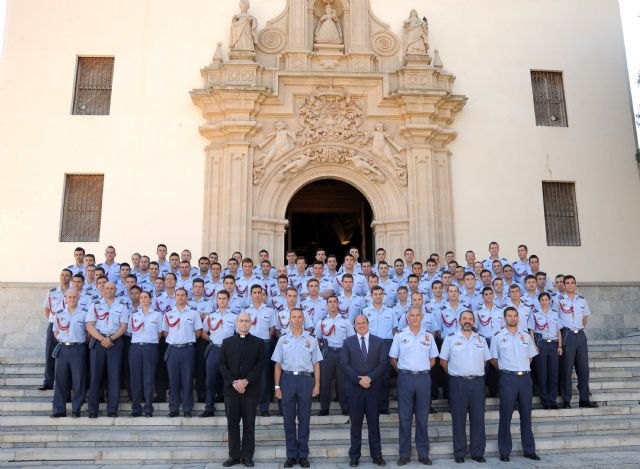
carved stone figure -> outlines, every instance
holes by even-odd
[[[355,169],[365,175],[369,177],[372,182],[384,182],[385,177],[382,171],[376,166],[374,162],[362,155],[353,150],[351,150],[348,157],[351,161]]]
[[[393,141],[390,136],[385,130],[383,123],[377,123],[369,136],[365,140],[365,144],[371,141],[371,151],[378,156],[384,157],[393,165],[404,166],[403,162],[399,156],[393,153],[392,148],[396,150],[396,152],[401,152],[402,148]]]
[[[289,160],[289,161],[283,168],[281,172],[281,177],[286,180],[291,178],[294,175],[302,171],[314,158],[312,153],[302,153]]]
[[[257,28],[258,24],[257,19],[248,13],[248,10],[250,6],[249,0],[240,0],[239,6],[241,11],[240,13],[233,16],[230,30],[231,32],[230,49],[233,50],[255,52],[255,43],[257,40]]]
[[[294,148],[292,141],[295,137],[292,133],[287,130],[287,124],[282,121],[275,122],[275,131],[268,135],[262,143],[257,146],[260,150],[271,142],[273,142],[267,154],[265,154],[259,163],[261,167],[266,167],[272,160],[276,161],[283,155]]]
[[[331,3],[326,3],[325,14],[320,19],[315,32],[315,42],[321,44],[343,44],[343,36],[336,10],[332,8]]]
[[[418,16],[417,12],[414,8],[410,13],[410,17],[404,21],[404,25],[403,27],[406,47],[405,51],[407,55],[426,55],[428,51],[428,25],[426,21],[421,20]]]

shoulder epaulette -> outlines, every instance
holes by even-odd
[[[584,297],[580,295],[576,295],[576,297],[580,299],[584,299]]]
[[[53,288],[52,288],[48,291],[50,292],[54,292],[58,289],[55,287]]]

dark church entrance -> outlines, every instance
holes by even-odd
[[[358,247],[360,252],[360,259],[372,259],[373,246],[372,219],[372,209],[366,198],[355,187],[340,181],[327,179],[314,182],[305,186],[296,193],[289,204],[286,215],[289,222],[285,239],[285,249],[295,249],[298,255],[304,255],[309,263],[315,258],[315,250],[319,247],[325,248],[327,254],[334,254],[338,256],[338,263],[342,264],[343,257],[352,245]]]

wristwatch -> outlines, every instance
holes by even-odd
[[[274,390],[279,390],[280,388],[279,384],[278,386],[277,384],[275,387],[274,385]]]

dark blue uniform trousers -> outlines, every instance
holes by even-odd
[[[542,339],[537,341],[539,353],[534,359],[540,395],[540,399],[543,406],[549,406],[556,403],[558,386],[558,370],[559,364],[558,345],[558,341],[549,342]]]
[[[62,345],[59,354],[55,361],[55,375],[53,405],[53,413],[65,413],[66,409],[66,401],[69,390],[69,382],[73,392],[72,403],[72,412],[80,412],[85,397],[86,389],[86,347],[84,343],[68,346]]]
[[[118,339],[113,342],[113,346],[108,349],[104,348],[97,340],[90,350],[90,381],[88,407],[90,414],[98,414],[99,410],[99,400],[102,389],[102,380],[106,369],[107,383],[107,412],[117,412],[119,403],[120,382],[123,348],[123,340]]]
[[[280,383],[282,395],[282,410],[286,442],[286,454],[288,459],[296,459],[307,458],[309,454],[308,440],[309,440],[312,397],[312,393],[315,381],[313,377],[307,376],[297,376],[286,374],[283,372]],[[298,425],[296,429],[296,418],[297,417]]]
[[[270,381],[270,366],[265,366],[262,371],[262,374],[260,382],[260,392],[259,403],[260,413],[269,412],[269,407],[271,395],[271,389],[269,385]],[[264,341],[264,353],[266,357],[271,357],[271,345],[270,341]],[[308,394],[311,395],[311,390]]]
[[[464,458],[467,453],[466,421],[468,413],[470,424],[470,457],[480,457],[484,456],[486,444],[485,423],[484,419],[485,413],[485,380],[483,376],[471,379],[449,376],[449,401],[452,419],[454,458]]]
[[[589,375],[588,352],[587,337],[582,329],[576,334],[567,329],[562,329],[563,347],[563,365],[561,373],[562,381],[562,395],[563,401],[570,403],[572,396],[572,371],[575,366],[578,383],[579,401],[589,401]]]
[[[170,412],[178,412],[182,403],[183,412],[188,413],[192,411],[194,403],[193,400],[193,386],[195,355],[195,347],[191,344],[184,347],[168,346],[168,351],[167,366],[169,378],[169,387],[170,391],[169,408]]]
[[[49,323],[47,329],[46,335],[45,354],[45,361],[44,380],[43,385],[49,387],[53,387],[54,382],[55,368],[56,361],[52,356],[53,351],[57,343],[57,339],[53,333],[53,323]]]
[[[429,374],[410,374],[399,371],[397,382],[399,425],[399,457],[411,458],[411,427],[414,414],[416,423],[415,440],[416,447],[419,458],[428,457],[429,452],[428,421],[429,410],[431,405],[431,378]]]
[[[531,454],[535,453],[535,443],[532,428],[532,421],[531,416],[532,408],[533,386],[530,374],[526,374],[521,376],[501,372],[499,382],[499,391],[500,395],[499,414],[498,446],[500,455],[510,455],[512,448],[512,440],[510,427],[513,413],[517,404],[520,417],[520,424],[521,442],[524,454]]]
[[[208,347],[204,357],[206,370],[206,386],[205,411],[215,411],[215,399],[218,386],[218,382],[222,379],[218,369],[219,365],[220,346],[211,344],[206,347]]]
[[[391,386],[391,372],[393,368],[391,366],[387,366],[382,377],[382,387],[380,390],[379,403],[379,407],[381,411],[386,412],[389,410],[389,394]],[[385,352],[385,356],[388,356],[392,343],[392,339],[385,339],[383,345]]]
[[[154,385],[158,359],[158,345],[150,343],[144,344],[133,343],[130,345],[128,361],[130,372],[130,384],[132,395],[132,413],[139,413],[152,414],[154,409],[152,404],[153,400]],[[144,408],[141,407],[141,403],[144,398]]]
[[[340,401],[340,407],[345,412],[348,408],[347,400],[344,390],[344,376],[340,364],[340,351],[336,349],[330,350],[320,363],[321,373],[321,379],[320,398],[321,410],[329,410],[332,394],[332,385],[335,379],[337,394]]]

